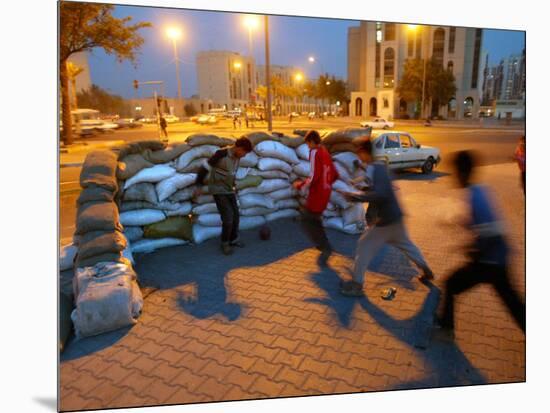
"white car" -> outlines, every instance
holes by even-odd
[[[439,149],[418,144],[408,132],[392,131],[390,132],[373,132],[371,138],[373,145],[373,155],[375,160],[383,160],[387,163],[389,168],[395,170],[413,168],[420,168],[424,174],[428,174],[432,172],[434,167],[440,163],[441,159]]]
[[[197,123],[202,125],[209,124],[216,124],[218,121],[217,117],[213,115],[200,115],[197,119]]]
[[[162,115],[168,124],[169,123],[174,123],[179,122],[180,119],[176,116],[169,114],[164,114],[166,115]]]
[[[378,117],[379,118],[376,118],[372,121],[364,121],[359,124],[363,127],[372,127],[372,129],[390,129],[394,127],[394,122],[388,121],[386,119]]]

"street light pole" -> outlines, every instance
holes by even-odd
[[[266,69],[265,76],[266,74],[267,102],[267,111],[268,131],[271,132],[272,130],[272,113],[271,90],[270,65],[269,39],[268,15],[264,15],[265,39],[265,55]]]
[[[181,87],[181,83],[179,65],[179,60],[177,51],[177,47],[176,38],[173,38],[173,42],[174,56],[176,67],[176,73],[178,89],[178,100],[180,103],[182,96]]]

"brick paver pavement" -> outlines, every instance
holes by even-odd
[[[348,277],[357,237],[328,231],[337,253],[329,261],[330,267],[323,270],[317,265],[318,251],[311,247],[294,221],[279,221],[272,224],[272,239],[267,242],[259,241],[255,230],[242,234],[247,247],[228,257],[220,256],[217,239],[201,245],[170,248],[137,257],[136,268],[143,286],[148,287],[143,314],[135,327],[71,342],[61,358],[60,393],[62,410],[88,409],[276,397],[520,381],[525,381],[525,339],[493,290],[487,286],[476,287],[458,299],[455,343],[430,340],[429,327],[445,276],[464,260],[460,248],[467,236],[460,229],[442,226],[438,223],[456,204],[457,193],[449,176],[437,173],[432,181],[422,176],[408,174],[397,176],[398,193],[406,212],[411,237],[419,246],[438,277],[433,287],[420,284],[413,278],[417,272],[402,254],[390,247],[377,257],[366,279],[366,298],[356,299],[342,297],[338,291],[339,279]],[[494,195],[506,220],[512,251],[511,269],[514,285],[524,294],[525,209],[515,165],[505,164],[480,168],[481,178],[492,185]],[[393,302],[380,299],[381,288],[394,285],[398,290]]]

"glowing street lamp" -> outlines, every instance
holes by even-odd
[[[242,65],[242,63],[238,61],[236,63],[235,61],[233,65],[234,69],[239,70],[241,69]]]
[[[178,100],[181,100],[182,96],[181,89],[181,85],[179,65],[179,60],[177,50],[177,40],[182,37],[182,32],[180,28],[172,26],[166,29],[166,33],[167,37],[173,41],[174,56],[176,67],[176,73],[178,89]]]
[[[315,62],[315,58],[312,56],[311,55],[308,59],[308,60],[310,63],[314,63]]]
[[[302,73],[298,73],[295,75],[295,79],[297,82],[301,82],[302,81],[304,77],[303,77]]]
[[[326,84],[327,86],[331,84],[331,82],[330,81],[326,81]]]
[[[259,26],[259,20],[258,16],[254,15],[247,15],[244,19],[244,24],[247,29],[248,29],[249,41],[249,56],[251,57],[253,52],[252,43],[252,31],[258,28]]]

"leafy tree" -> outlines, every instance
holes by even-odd
[[[65,144],[72,144],[72,124],[69,91],[69,78],[67,63],[70,56],[76,53],[89,51],[95,48],[103,48],[107,54],[114,54],[119,61],[127,60],[136,63],[136,54],[145,40],[137,33],[141,29],[152,25],[146,21],[134,24],[129,24],[133,18],[129,17],[119,19],[112,16],[114,5],[104,4],[68,2],[60,1],[60,46],[59,50],[60,66],[60,79],[63,129],[62,138]]]
[[[92,85],[88,90],[78,93],[78,100],[83,108],[95,109],[105,114],[118,114],[124,117],[131,115],[131,107],[122,97],[110,94],[108,92],[96,85]]]

